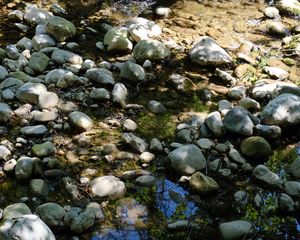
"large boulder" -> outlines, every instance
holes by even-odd
[[[277,125],[282,126],[299,124],[300,122],[300,97],[295,95],[286,93],[287,94],[282,94],[277,97],[268,103],[265,107],[261,113],[261,121],[266,124],[273,125]]]
[[[215,66],[224,64],[229,63],[231,63],[232,60],[228,53],[222,48],[220,47],[216,41],[209,37],[205,36],[203,37],[202,37],[196,42],[192,48],[189,53],[190,59],[191,57],[192,62],[196,63],[200,65],[211,65]]]
[[[61,42],[65,41],[69,38],[74,36],[76,34],[76,30],[75,25],[71,22],[61,17],[55,16],[54,15],[45,25],[45,27],[48,34],[54,37],[57,41]]]
[[[170,163],[171,167],[181,174],[190,175],[199,170],[203,170],[206,166],[206,162],[205,158],[200,149],[196,146],[192,144],[188,144],[177,148],[170,153],[169,152],[168,158],[170,159]]]
[[[170,55],[169,51],[162,42],[161,42],[157,40],[140,40],[136,45],[133,50],[133,55],[135,59],[139,62],[144,62],[145,60],[154,61],[160,61],[164,59]]]
[[[249,222],[240,220],[235,221],[227,222],[220,224],[219,228],[222,236],[224,240],[241,240],[247,238],[245,237],[249,237],[254,234],[255,230],[253,224]]]
[[[24,215],[17,218],[12,219],[8,219],[5,221],[3,223],[0,227],[0,239],[5,240],[10,240],[14,239],[23,240],[54,240],[56,239],[54,235],[47,225],[38,217],[34,215]]]
[[[241,144],[241,151],[243,155],[250,159],[256,160],[259,161],[263,161],[267,160],[270,156],[271,152],[271,147],[269,143],[262,137],[257,136],[253,136],[243,140]]]

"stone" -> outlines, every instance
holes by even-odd
[[[216,144],[209,139],[207,138],[199,138],[201,139],[197,140],[195,144],[199,147],[204,150],[208,150],[212,149],[215,145]]]
[[[247,204],[248,200],[248,193],[245,191],[240,190],[240,191],[235,192],[234,195],[234,202],[239,206],[245,206]]]
[[[13,112],[8,104],[4,103],[0,103],[0,121],[1,123],[5,123],[9,122],[13,115]]]
[[[18,60],[20,56],[20,53],[16,46],[17,45],[10,44],[8,45],[7,45],[5,49],[6,53],[6,54],[8,57],[9,58],[14,60]]]
[[[11,155],[11,151],[5,146],[4,145],[0,145],[0,159],[5,160],[3,161],[8,161]]]
[[[268,73],[269,76],[281,81],[282,80],[284,80],[288,78],[289,77],[289,73],[283,69],[276,67],[269,67],[267,66],[263,68],[263,71],[267,73]]]
[[[47,92],[47,90],[46,86],[40,83],[34,83],[28,82],[18,88],[16,92],[16,97],[21,101],[35,104],[38,103],[39,95],[42,93]]]
[[[189,52],[189,55],[192,61],[193,62],[200,65],[211,65],[216,66],[225,64],[233,62],[232,61],[232,60],[228,53],[222,48],[220,47],[216,41],[209,37],[205,36],[200,38],[199,38],[192,48]]]
[[[282,94],[277,97],[268,103],[263,110],[260,115],[260,116],[262,123],[269,125],[276,125],[281,126],[294,125],[300,123],[300,115],[298,114],[300,110],[300,97],[295,95],[286,93],[287,94]]]
[[[123,78],[133,82],[137,82],[145,80],[145,76],[146,76],[144,69],[139,65],[128,61],[121,65],[121,71],[120,76]]]
[[[297,157],[293,162],[290,167],[291,168],[291,172],[294,177],[298,179],[300,178],[300,157]]]
[[[49,190],[48,183],[41,179],[32,179],[29,185],[31,193],[35,196],[40,197],[46,197],[48,194]]]
[[[15,204],[8,205],[8,206],[4,208],[3,213],[3,220],[11,219],[20,217],[24,215],[31,214],[31,211],[27,205],[23,203],[13,203]]]
[[[54,154],[55,150],[54,144],[48,141],[41,144],[35,144],[31,149],[34,156],[41,157],[46,157],[51,155]]]
[[[110,99],[110,95],[109,91],[104,88],[93,88],[90,93],[89,97],[92,99],[99,100],[99,101],[104,100],[108,100]]]
[[[142,163],[150,163],[155,159],[155,155],[149,152],[144,152],[139,156],[139,160],[140,159]]]
[[[270,170],[264,165],[258,165],[254,168],[253,173],[253,175],[255,179],[268,186],[269,187],[276,188],[280,186],[280,179],[278,175],[274,173]]]
[[[111,199],[115,199],[120,198],[124,196],[126,192],[126,188],[124,183],[119,179],[117,177],[111,176],[101,176],[103,177],[99,177],[92,180],[90,186],[92,196],[97,198],[101,198],[108,197]]]
[[[216,111],[211,113],[206,117],[205,122],[209,129],[217,136],[223,136],[225,133],[225,131],[221,116],[219,112]]]
[[[34,4],[30,4],[26,6],[24,14],[24,20],[30,24],[34,25],[41,24],[45,24],[47,20],[48,20],[54,16],[49,12],[46,10],[42,9],[38,7]]]
[[[278,8],[282,13],[289,14],[293,15],[298,16],[300,15],[300,4],[298,0],[280,0],[278,4]]]
[[[170,163],[171,167],[175,169],[178,172],[185,175],[190,175],[199,170],[205,169],[206,165],[206,160],[201,151],[198,147],[192,144],[187,144],[189,145],[184,145],[177,148],[168,154],[168,158],[170,159]]]
[[[246,163],[246,162],[245,158],[236,150],[237,149],[231,148],[229,152],[229,158],[233,161],[237,163],[242,164]]]
[[[88,70],[96,67],[96,65],[94,61],[89,59],[85,59],[83,63],[82,62],[81,70],[86,71]]]
[[[160,6],[156,7],[155,12],[155,14],[160,18],[167,18],[171,15],[172,11],[170,8],[166,7],[163,7]]]
[[[235,220],[237,221],[226,222],[219,225],[219,229],[224,240],[237,240],[244,239],[251,236],[255,233],[255,229],[252,223],[246,221],[240,220]]]
[[[33,172],[34,165],[34,161],[32,158],[28,157],[22,157],[17,160],[17,163],[15,167],[15,174],[17,179],[20,180],[25,180],[30,178]]]
[[[8,173],[10,174],[10,173],[14,172],[15,167],[17,162],[15,159],[10,159],[12,160],[9,160],[4,163],[3,170]]]
[[[192,130],[190,129],[183,129],[179,131],[176,134],[176,141],[180,142],[181,143],[192,143],[193,139],[192,138]]]
[[[240,149],[241,149],[241,153],[248,158],[254,160],[261,162],[268,160],[271,154],[272,149],[271,148],[270,144],[262,137],[258,136],[253,136],[247,138],[242,141]]]
[[[65,88],[73,85],[76,80],[76,75],[74,75],[71,71],[63,69],[55,69],[49,72],[48,72],[45,78],[45,83],[48,84],[54,83],[57,87]]]
[[[14,92],[10,89],[5,89],[1,94],[3,99],[6,100],[13,100],[15,96]]]
[[[189,182],[189,186],[190,190],[196,193],[201,194],[209,194],[213,192],[215,192],[219,189],[219,185],[218,184],[213,178],[206,176],[200,172],[195,172],[191,177]]]
[[[46,34],[36,34],[32,39],[32,46],[34,50],[39,51],[43,49],[48,47],[52,47],[56,46],[56,42],[53,38]]]
[[[51,60],[52,60],[56,63],[60,65],[66,64],[66,63],[75,65],[77,64],[81,65],[83,62],[83,61],[82,57],[77,54],[73,53],[69,51],[58,49],[56,50],[54,50],[51,55]]]
[[[259,120],[254,117],[250,112],[245,109],[241,107],[235,107],[230,110],[227,113],[224,117],[223,123],[226,130],[235,133],[247,136],[251,136],[253,133],[253,129],[255,124],[257,124]]]
[[[256,134],[265,138],[274,139],[279,139],[281,136],[281,132],[282,134],[281,128],[279,126],[271,125],[267,125],[257,124],[254,129]]]
[[[102,68],[91,68],[93,69],[89,69],[86,73],[86,77],[93,82],[105,85],[114,85],[115,83],[114,76],[113,78],[112,72],[109,71],[109,70]]]
[[[133,57],[139,62],[143,62],[146,60],[148,60],[152,62],[155,62],[163,60],[169,56],[169,50],[165,47],[163,43],[157,40],[140,40],[136,45],[133,50]]]
[[[266,28],[268,34],[278,37],[284,37],[290,34],[290,32],[288,28],[283,24],[281,22],[275,21],[271,21],[273,22],[267,23]]]
[[[49,227],[53,228],[57,228],[63,225],[63,220],[64,216],[65,218],[66,212],[63,207],[62,208],[59,204],[48,202],[50,203],[45,203],[43,204],[38,206],[35,210],[35,214],[41,218]]]
[[[278,18],[280,17],[279,10],[275,7],[266,7],[264,10],[264,14],[269,18],[274,19],[274,18]]]
[[[32,44],[32,40],[26,37],[24,37],[18,41],[17,44],[16,44],[19,49],[26,50],[26,49],[30,51],[31,51],[33,47]]]
[[[123,83],[116,83],[114,86],[112,93],[113,98],[113,102],[118,103],[123,107],[127,106],[126,105],[126,99],[128,95],[128,91],[126,87]]]
[[[137,123],[130,119],[126,119],[123,124],[123,129],[126,131],[130,132],[134,132],[138,127]]]
[[[23,12],[19,10],[12,10],[14,11],[10,11],[7,16],[8,16],[9,19],[13,21],[22,21],[24,16]]]
[[[148,104],[150,112],[154,113],[155,114],[162,114],[166,112],[167,110],[163,104],[155,100],[152,100],[148,102]]]
[[[281,211],[285,214],[295,213],[295,203],[293,199],[288,195],[284,193],[281,193],[278,200],[278,206]]]
[[[143,175],[141,176],[137,178],[136,178],[135,182],[138,186],[147,187],[156,186],[157,182],[157,180],[154,176],[148,175]]]
[[[2,66],[0,66],[0,80],[3,80],[7,77],[8,73],[6,69],[7,68],[5,68]]]
[[[38,104],[41,109],[49,109],[53,108],[57,106],[59,102],[59,98],[56,93],[50,92],[44,92],[40,94],[39,93],[38,100]]]
[[[232,106],[231,102],[230,102],[226,100],[220,100],[218,103],[218,110],[223,116],[226,115],[227,112],[231,109],[232,109],[233,106]]]
[[[237,81],[237,79],[235,78],[230,74],[226,72],[221,70],[218,68],[216,68],[215,73],[225,85],[231,87],[229,86],[233,86],[236,85]]]
[[[244,86],[237,86],[233,87],[229,89],[227,94],[229,98],[233,99],[234,100],[239,100],[245,97],[246,95],[246,87]]]
[[[131,52],[133,46],[132,42],[128,39],[128,29],[124,27],[120,26],[112,28],[104,35],[104,45],[106,45],[108,51],[114,51]]]
[[[299,198],[300,196],[300,182],[294,181],[288,181],[284,183],[284,188],[286,193],[291,196],[294,197]]]
[[[148,146],[148,144],[142,139],[138,137],[132,133],[124,133],[122,137],[125,143],[129,144],[132,147],[137,151],[141,153],[145,152],[147,150]]]
[[[91,129],[92,129],[93,125],[93,121],[92,120],[89,116],[84,113],[77,111],[72,111],[68,116],[69,124],[74,128],[79,131],[83,131],[81,132],[87,131]]]
[[[163,147],[162,144],[159,139],[155,138],[153,138],[150,143],[150,150],[155,152],[159,152],[163,151]]]
[[[54,235],[47,225],[39,218],[37,216],[33,215],[25,215],[17,218],[11,219],[9,219],[3,222],[3,223],[0,227],[0,239],[7,240],[11,239],[26,240],[54,240],[56,239]]]
[[[33,70],[38,73],[42,73],[43,72],[47,69],[49,62],[50,59],[44,54],[39,52],[34,52],[31,56],[29,62],[28,61],[28,66]]]
[[[46,22],[45,27],[46,30],[49,35],[53,37],[59,42],[63,42],[72,37],[76,34],[76,30],[75,25],[71,22],[61,17],[57,16],[53,16],[50,20]]]
[[[20,131],[22,134],[32,136],[37,136],[44,135],[48,130],[46,126],[42,125],[37,125],[35,126],[26,126],[21,128]]]
[[[260,105],[260,103],[253,99],[248,97],[245,97],[241,99],[238,103],[238,105],[250,111],[251,110],[257,111],[258,110],[261,108]]]

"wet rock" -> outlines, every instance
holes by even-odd
[[[54,93],[52,92],[44,92],[40,94],[39,95],[38,100],[38,104],[41,109],[48,109],[56,107],[58,104],[59,100],[58,96]]]
[[[55,240],[55,236],[54,235],[48,227],[41,219],[34,215],[25,215],[14,219],[9,219],[3,222],[3,223],[0,227],[0,238],[4,240],[16,239],[23,240]]]
[[[123,129],[126,131],[132,132],[136,130],[138,127],[137,123],[130,119],[126,119],[123,124]]]
[[[5,68],[2,66],[0,66],[0,80],[3,80],[7,77],[8,73],[6,69],[7,68]]]
[[[16,92],[16,96],[19,100],[30,103],[34,103],[34,104],[38,103],[39,96],[42,92],[43,93],[47,92],[47,88],[43,84],[39,83],[31,83],[29,82],[19,87]]]
[[[264,9],[264,13],[268,18],[275,19],[273,18],[278,18],[280,17],[279,12],[279,10],[275,7],[267,7]]]
[[[69,124],[74,128],[77,130],[82,131],[87,131],[93,128],[93,122],[91,118],[84,113],[78,111],[74,111],[68,115]]]
[[[46,197],[48,194],[49,190],[48,183],[41,179],[32,179],[29,185],[31,193],[35,196],[42,197]]]
[[[109,91],[104,88],[93,88],[90,93],[89,97],[92,99],[98,100],[102,101],[100,100],[108,100],[110,99],[110,95]]]
[[[133,57],[139,62],[143,62],[146,60],[153,62],[161,61],[169,56],[169,50],[165,47],[163,43],[157,40],[140,40],[136,45],[133,50]]]
[[[3,220],[11,219],[20,217],[24,215],[31,214],[31,211],[27,205],[23,203],[14,203],[4,208],[3,213]]]
[[[116,83],[114,86],[112,93],[113,98],[113,102],[118,103],[122,106],[126,106],[126,100],[128,93],[128,91],[124,84],[120,83]]]
[[[67,39],[72,37],[76,34],[76,30],[75,25],[71,22],[61,17],[55,16],[54,15],[45,25],[45,26],[47,33],[55,38],[58,42],[62,42],[67,40]]]
[[[198,140],[195,144],[199,147],[204,150],[208,150],[212,149],[215,145],[216,144],[209,139],[205,138],[202,138]]]
[[[46,34],[36,34],[32,39],[32,48],[33,46],[34,50],[39,51],[43,49],[48,47],[52,47],[56,46],[56,42],[53,38]]]
[[[33,46],[32,45],[32,40],[26,37],[24,37],[18,41],[17,44],[16,44],[19,49],[26,50],[26,49],[30,51],[31,51]]]
[[[135,182],[136,184],[143,187],[148,187],[155,186],[157,184],[157,180],[154,176],[148,175],[143,175],[139,177],[135,180]]]
[[[115,83],[115,82],[114,78],[112,74],[109,70],[102,68],[91,68],[93,69],[89,69],[86,73],[86,77],[90,80],[96,83],[102,84],[105,85],[114,85]]]
[[[92,180],[90,185],[91,191],[93,197],[103,198],[104,197],[108,197],[112,199],[122,198],[125,194],[126,190],[125,184],[119,179],[113,176],[101,176],[103,177],[99,177]]]
[[[243,140],[241,144],[241,153],[248,158],[253,160],[260,161],[267,161],[271,154],[271,147],[269,143],[263,138],[258,136],[252,136],[254,137],[250,137]]]
[[[282,132],[280,127],[273,125],[267,125],[257,124],[255,127],[255,133],[260,136],[271,139],[279,139],[281,135]]]
[[[288,78],[289,74],[288,72],[280,68],[276,67],[265,67],[262,69],[272,77],[277,79],[278,80],[283,80]]]
[[[192,62],[196,63],[200,65],[220,65],[228,63],[229,63],[233,60],[231,58],[225,50],[218,45],[216,41],[209,37],[203,36],[205,37],[202,37],[196,42],[192,48],[189,53],[190,59],[191,57]]]
[[[28,4],[25,9],[24,20],[29,23],[33,25],[42,24],[47,23],[45,22],[53,17],[53,16],[51,13],[46,10],[39,8],[34,4]]]
[[[150,146],[150,150],[156,152],[161,152],[163,149],[162,143],[156,138],[153,138],[151,141]]]
[[[288,181],[286,182],[285,182],[284,186],[285,192],[289,195],[293,197],[295,197],[299,198],[300,196],[300,182],[294,181]]]
[[[215,112],[210,113],[205,120],[205,122],[209,129],[217,136],[223,136],[225,132],[224,126],[222,121],[221,116],[219,112],[215,111]]]
[[[261,121],[265,124],[272,125],[272,124],[280,126],[285,125],[294,125],[300,123],[300,117],[298,113],[300,110],[300,97],[292,94],[282,94],[268,103],[263,110],[260,115],[261,117]]]
[[[245,97],[246,95],[246,87],[244,86],[237,86],[233,87],[229,89],[227,94],[229,98],[233,99],[234,100],[239,100]]]
[[[227,113],[224,118],[223,123],[226,130],[239,134],[247,136],[251,136],[253,133],[254,123],[257,124],[258,120],[249,112],[245,109],[241,107],[234,107],[234,108],[227,112]]]
[[[148,144],[142,139],[136,136],[132,133],[124,133],[122,137],[125,142],[126,143],[133,147],[136,150],[141,153],[145,152],[147,149],[148,148]]]
[[[237,240],[242,239],[246,237],[249,237],[254,234],[255,230],[254,231],[254,226],[249,222],[240,220],[236,220],[236,221],[227,222],[220,224],[219,229],[224,240]]]
[[[115,27],[111,29],[105,34],[104,39],[104,45],[106,45],[108,51],[114,51],[131,52],[133,46],[132,42],[128,39],[128,29],[124,27],[118,26],[120,27]]]
[[[215,180],[210,177],[206,176],[200,172],[195,172],[191,177],[189,182],[189,186],[190,190],[196,193],[201,194],[208,194],[216,191],[219,189],[219,185],[218,184]]]
[[[294,213],[295,211],[295,203],[293,199],[288,195],[283,193],[281,193],[278,200],[279,209],[284,213],[287,214]]]
[[[62,65],[66,63],[77,65],[76,64],[82,65],[83,61],[82,57],[76,54],[69,51],[58,49],[56,50],[54,50],[51,55],[51,59],[56,63],[60,65]]]
[[[41,144],[36,144],[32,147],[32,151],[33,155],[34,155],[38,157],[46,157],[53,154],[55,151],[55,149],[54,145],[50,142],[48,141]]]
[[[44,54],[39,52],[34,52],[31,56],[29,61],[28,66],[36,72],[38,73],[42,73],[43,72],[47,69],[49,62],[50,59]]]
[[[298,0],[280,0],[278,4],[278,9],[283,13],[299,16],[300,14],[300,4]]]
[[[63,218],[65,217],[66,213],[64,209],[59,205],[55,203],[45,203],[43,204],[38,206],[35,210],[35,214],[41,218],[49,227],[53,228],[57,228],[63,226]]]
[[[255,167],[253,171],[253,176],[262,183],[268,186],[273,188],[277,188],[280,184],[280,179],[278,175],[274,173],[270,170],[264,165],[259,165]]]
[[[5,123],[9,122],[9,121],[13,115],[13,112],[8,104],[4,103],[0,103],[0,121],[1,123]]]
[[[152,100],[148,102],[149,109],[152,113],[157,114],[162,114],[166,112],[167,110],[163,104],[155,100]]]
[[[25,180],[30,178],[32,174],[34,166],[34,161],[32,158],[28,157],[22,157],[17,160],[17,163],[15,167],[15,174],[17,179],[20,180]]]
[[[35,136],[43,135],[48,131],[47,127],[46,127],[43,125],[37,125],[35,126],[30,126],[22,127],[20,130],[21,133],[25,135],[29,135],[30,137],[30,135]]]
[[[185,145],[181,146],[169,153],[168,157],[170,160],[170,165],[177,171],[182,174],[190,175],[194,173],[195,171],[204,169],[206,166],[206,161],[204,156],[199,148],[192,144],[187,144],[189,145]]]
[[[273,22],[268,23],[266,27],[267,27],[267,30],[268,34],[280,37],[284,37],[290,34],[289,29],[285,27],[285,25],[280,22],[276,21],[271,21]]]
[[[120,76],[125,79],[135,82],[137,82],[145,80],[145,73],[144,68],[139,65],[128,61],[121,65],[121,71]]]
[[[253,99],[248,97],[246,97],[242,99],[238,102],[238,105],[248,110],[252,110],[256,111],[260,109],[260,103]]]

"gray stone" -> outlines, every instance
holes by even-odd
[[[206,166],[206,161],[200,149],[196,146],[192,144],[188,144],[190,145],[185,145],[181,146],[169,153],[168,157],[170,160],[170,165],[178,172],[182,174],[190,175],[194,173],[195,171],[204,169]]]
[[[75,112],[71,112],[68,116],[68,119],[71,126],[77,130],[82,131],[82,132],[90,130],[93,126],[93,122],[91,118],[84,113],[77,111],[73,111]]]
[[[257,136],[253,136],[247,138],[242,141],[240,148],[243,155],[250,159],[258,161],[266,161],[270,157],[271,153],[272,150],[270,145],[264,138]]]
[[[89,97],[96,100],[108,100],[110,99],[110,95],[109,91],[104,88],[93,88],[90,93]]]
[[[137,123],[130,119],[126,119],[123,124],[123,129],[126,131],[132,132],[136,130],[138,127]]]
[[[168,49],[164,46],[164,44],[156,40],[140,40],[136,45],[133,50],[133,55],[135,59],[139,62],[144,62],[145,60],[149,60],[152,62],[160,61],[168,57],[170,53]]]
[[[17,160],[17,163],[15,167],[15,174],[17,179],[20,180],[25,180],[30,178],[32,174],[34,166],[34,161],[32,158],[28,157],[22,157]]]
[[[75,25],[71,22],[61,17],[55,16],[50,19],[50,20],[46,22],[45,26],[47,33],[55,38],[58,42],[62,42],[67,40],[68,38],[72,37],[76,34],[76,30]]]
[[[122,64],[121,69],[121,71],[120,76],[125,79],[135,82],[141,81],[145,80],[145,73],[144,69],[140,65],[127,61],[126,63]]]
[[[150,150],[156,152],[161,152],[163,149],[162,143],[156,138],[153,138],[151,141],[150,146]]]
[[[22,59],[15,60],[9,59],[7,58],[3,59],[2,64],[4,66],[10,70],[11,71],[16,72],[14,71],[19,71],[26,65],[27,65],[28,62],[27,59],[21,56],[19,57]]]
[[[191,57],[192,62],[196,63],[200,65],[215,65],[213,66],[229,63],[233,60],[231,58],[225,50],[218,45],[216,41],[209,37],[205,36],[198,39],[198,40],[194,45],[190,51],[189,53],[190,59]]]
[[[4,103],[0,103],[0,121],[1,123],[5,123],[9,122],[12,116],[13,116],[13,112],[8,104]]]
[[[248,193],[245,191],[241,191],[243,190],[239,191],[238,191],[234,193],[234,200],[237,205],[241,206],[245,206],[247,204],[248,200]]]
[[[239,100],[245,97],[246,95],[246,87],[244,86],[237,86],[233,87],[229,89],[227,95],[228,93],[228,97],[235,100]]]
[[[33,46],[34,50],[39,51],[43,49],[43,48],[52,47],[56,46],[56,42],[53,38],[46,34],[36,34],[32,39],[32,48]]]
[[[120,83],[116,83],[114,86],[112,93],[113,98],[113,102],[118,103],[123,107],[127,106],[126,105],[126,100],[128,93],[128,91],[124,84]],[[1,87],[1,83],[0,85]]]
[[[54,16],[49,12],[48,11],[37,7],[38,6],[34,4],[30,4],[26,6],[24,16],[24,20],[32,25],[43,24],[48,20]]]
[[[3,159],[5,161],[9,160],[10,156],[11,156],[11,152],[6,146],[2,145],[0,145],[0,159]]]
[[[7,16],[8,16],[9,19],[13,21],[22,21],[24,16],[23,12],[20,10],[12,10],[14,11],[10,11]]]
[[[36,72],[41,73],[45,71],[47,69],[49,62],[50,59],[44,54],[39,52],[34,52],[31,56],[29,62],[28,61],[28,66]]]
[[[181,143],[191,143],[193,141],[192,137],[192,133],[193,133],[191,129],[183,129],[179,131],[176,134],[176,141],[180,142]]]
[[[6,69],[7,68],[5,68],[2,66],[0,66],[0,80],[3,80],[7,77],[8,73]]]
[[[286,182],[285,182],[284,186],[285,192],[289,195],[293,197],[295,197],[299,198],[300,196],[300,182],[294,181],[288,181]]]
[[[279,208],[283,213],[287,214],[294,213],[295,211],[295,206],[296,206],[294,201],[289,195],[282,193],[281,193],[278,200],[278,204]]]
[[[82,57],[77,54],[73,53],[69,51],[58,49],[56,50],[54,50],[51,55],[51,59],[56,63],[62,65],[66,63],[77,65],[76,64],[82,65],[83,61]]]
[[[26,50],[26,49],[30,51],[31,51],[33,46],[32,45],[32,40],[26,37],[24,37],[18,41],[17,44],[16,44],[19,49]]]
[[[255,133],[260,136],[271,139],[278,139],[282,136],[281,135],[282,132],[280,127],[273,125],[267,125],[257,124],[255,127]]]
[[[148,102],[149,110],[153,113],[158,114],[162,114],[166,112],[167,110],[163,104],[155,100],[152,100]]]
[[[155,186],[157,184],[157,180],[154,176],[148,175],[143,175],[141,176],[137,178],[136,177],[135,183],[140,186],[144,187],[148,187]]]
[[[9,219],[3,222],[3,223],[0,227],[0,239],[7,240],[15,239],[22,240],[54,240],[56,239],[54,235],[48,227],[41,219],[34,215],[25,215],[17,218],[11,219]]]
[[[34,156],[41,157],[46,157],[51,155],[54,154],[55,150],[54,144],[48,141],[41,144],[35,144],[32,148],[32,152]]]
[[[128,29],[124,27],[120,26],[112,28],[105,34],[104,39],[104,45],[106,45],[108,51],[120,51],[129,52],[131,51],[133,46],[132,42],[128,39]]]
[[[216,111],[211,113],[206,117],[205,122],[209,129],[217,136],[223,136],[225,132],[224,126],[222,121],[221,116],[219,112]]]
[[[63,69],[55,69],[46,74],[45,83],[48,84],[54,83],[58,87],[62,87],[62,88],[70,86],[72,86],[76,80],[76,75],[74,75],[71,71]]]
[[[206,176],[200,172],[195,172],[191,177],[189,182],[189,186],[190,190],[196,193],[201,194],[208,194],[214,192],[215,192],[219,189],[219,185],[218,184],[213,178]]]
[[[1,94],[3,99],[6,100],[13,100],[15,96],[14,92],[10,89],[6,89],[4,90],[3,90]]]
[[[20,131],[22,134],[36,136],[43,135],[48,131],[47,127],[46,127],[43,125],[38,125],[34,126],[30,126],[22,127],[20,130]]]
[[[10,44],[8,45],[7,45],[5,49],[6,53],[6,54],[9,58],[14,60],[18,60],[20,55],[19,51],[16,46],[17,45]]]
[[[14,203],[4,208],[3,213],[3,220],[11,219],[20,217],[24,215],[31,214],[31,211],[27,205],[23,203]]]
[[[108,70],[103,68],[91,68],[93,69],[89,69],[86,73],[86,77],[90,80],[96,83],[102,84],[105,85],[111,85],[115,84],[115,82],[114,78],[112,74],[113,73]]]
[[[231,148],[229,152],[229,158],[233,161],[237,163],[243,164],[247,162],[246,161],[244,157],[242,156],[241,155],[236,149],[232,148]]]
[[[231,109],[232,109],[233,106],[232,106],[231,102],[230,102],[226,100],[220,100],[218,103],[218,111],[221,112],[221,113],[223,116],[226,115],[227,112]]]
[[[239,220],[235,220],[237,221],[226,222],[219,225],[219,229],[224,240],[238,240],[242,239],[246,237],[249,237],[253,235],[255,231],[254,226],[250,222]]]
[[[38,99],[40,94],[48,91],[44,84],[38,83],[29,83],[31,82],[27,83],[18,88],[16,92],[16,96],[19,100],[30,103],[34,103],[34,104],[38,103]]]
[[[32,179],[30,182],[30,189],[31,193],[35,196],[42,197],[46,197],[49,191],[48,183],[41,179]]]
[[[238,102],[238,105],[248,110],[252,110],[256,111],[260,109],[260,103],[253,99],[248,97],[246,97],[242,99]]]
[[[107,197],[112,198],[110,199],[115,199],[123,197],[125,195],[126,189],[125,184],[119,179],[113,176],[101,176],[103,177],[99,177],[92,180],[90,185],[91,191],[92,196],[100,198]]]
[[[209,139],[205,138],[199,138],[201,139],[197,140],[195,144],[199,147],[204,150],[208,150],[212,149],[215,145],[216,144]]]
[[[260,114],[261,120],[264,124],[272,125],[272,124],[280,126],[290,125],[294,125],[300,123],[300,117],[299,113],[300,109],[300,97],[292,94],[282,94],[268,103]]]
[[[269,67],[267,66],[263,68],[264,71],[270,75],[268,76],[270,76],[277,79],[278,80],[283,80],[288,78],[289,77],[289,73],[286,71],[280,68],[276,67]]]
[[[283,24],[281,22],[275,21],[271,21],[273,22],[267,23],[266,28],[268,34],[280,37],[284,37],[290,34],[290,32],[288,28]]]
[[[136,136],[132,133],[124,133],[122,137],[124,141],[136,150],[141,153],[145,152],[147,149],[148,148],[148,144],[142,139]]]
[[[264,165],[259,165],[255,167],[253,171],[253,176],[262,183],[270,187],[276,188],[280,186],[280,179],[278,175],[274,173],[270,170]]]
[[[298,179],[300,178],[300,157],[297,157],[293,162],[291,165],[291,172],[294,177]]]
[[[216,74],[226,86],[232,86],[236,85],[237,81],[237,79],[235,78],[230,74],[224,71],[223,71],[218,68],[216,68],[216,72],[215,72]]]
[[[53,108],[57,106],[59,102],[59,98],[58,97],[55,93],[51,92],[44,92],[40,94],[39,95],[38,100],[38,104],[41,109],[48,109]]]
[[[43,204],[38,206],[35,210],[35,214],[39,216],[48,226],[52,228],[56,228],[62,226],[63,222],[63,218],[65,217],[66,213],[64,209],[59,205],[55,203],[45,203]]]

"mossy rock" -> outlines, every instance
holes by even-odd
[[[258,136],[253,136],[248,138],[247,138],[242,141],[241,146],[240,148],[243,155],[250,159],[260,161],[267,161],[271,154],[271,147],[269,143],[263,138]]]

